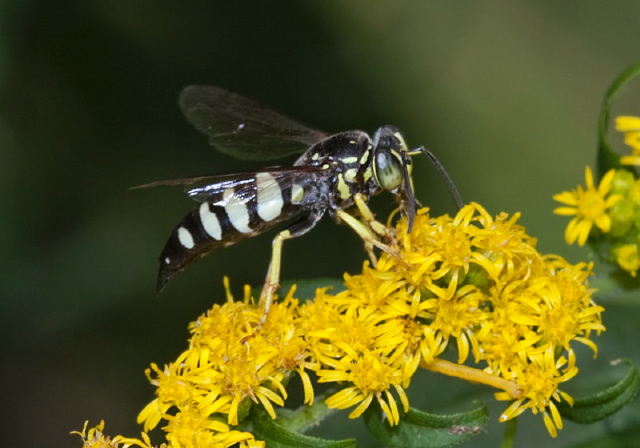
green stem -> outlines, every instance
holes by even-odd
[[[517,429],[517,418],[513,418],[505,422],[505,431],[503,440],[499,448],[512,448],[514,445],[515,437]]]
[[[294,410],[282,409],[278,410],[278,424],[293,432],[304,433],[312,426],[317,426],[320,422],[339,410],[328,408],[325,402],[327,397],[334,394],[335,389],[314,397],[314,404],[310,406],[304,405]]]

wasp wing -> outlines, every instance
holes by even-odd
[[[219,202],[224,190],[233,189],[235,197],[245,203],[255,196],[262,186],[258,179],[264,179],[267,172],[273,180],[277,182],[284,189],[289,187],[301,177],[307,178],[310,174],[320,172],[324,170],[321,166],[313,165],[306,166],[286,167],[271,167],[265,168],[259,172],[253,171],[186,178],[173,179],[154,182],[134,187],[131,189],[140,189],[161,186],[174,186],[183,185],[186,193],[194,200],[199,202],[210,201]]]
[[[218,87],[216,86],[185,86],[179,97],[179,105],[187,120],[197,129],[208,136],[210,144],[221,152],[243,160],[272,160],[303,151],[327,137],[325,133],[304,126],[252,100]]]
[[[188,192],[197,185],[204,185],[221,183],[233,184],[234,180],[243,178],[252,174],[255,175],[255,171],[250,172],[246,172],[222,174],[198,176],[193,177],[172,179],[157,181],[133,187],[130,189],[142,189],[163,186],[177,186],[181,185],[185,187],[185,191]],[[277,170],[281,168],[273,168]]]
[[[194,200],[200,202],[209,201],[216,205],[224,206],[231,198],[245,204],[252,200],[266,188],[272,188],[275,181],[281,190],[286,190],[296,183],[306,184],[311,180],[314,173],[324,171],[321,166],[303,166],[302,167],[280,168],[282,167],[267,168],[259,172],[250,172],[238,174],[234,176],[214,177],[209,180],[202,180],[195,184],[190,185],[186,190],[188,195]],[[231,191],[234,193],[225,195],[225,191]],[[211,179],[215,182],[208,183]]]

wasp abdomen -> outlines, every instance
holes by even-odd
[[[269,172],[255,173],[254,181],[237,189],[229,188],[193,208],[173,230],[159,258],[160,264],[157,289],[159,293],[169,281],[192,261],[208,254],[219,247],[225,247],[269,230],[279,223],[289,219],[295,215],[306,210],[305,199],[315,188],[306,179],[301,177],[300,182],[282,186]]]

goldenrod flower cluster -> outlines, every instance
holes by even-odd
[[[397,404],[391,392],[396,393],[405,410],[408,406],[405,391],[417,366],[502,388],[496,397],[501,400],[514,400],[501,417],[504,422],[528,409],[543,413],[547,429],[553,436],[562,423],[554,403],[564,399],[570,403],[572,398],[559,390],[558,386],[578,373],[572,342],[582,342],[597,351],[590,335],[604,331],[600,315],[603,309],[593,303],[587,281],[592,266],[584,263],[572,266],[558,256],[543,256],[536,251],[535,242],[516,221],[518,217],[503,213],[494,219],[478,204],[469,204],[454,217],[443,216],[432,219],[423,208],[416,217],[413,232],[407,233],[406,220],[397,225],[397,253],[383,253],[376,268],[365,267],[361,275],[346,278],[347,290],[329,298],[322,291],[310,307],[321,307],[312,314],[321,317],[310,322],[314,357],[325,367],[317,372],[322,381],[347,381],[349,386],[328,400],[329,406],[346,407],[359,404],[351,416],[358,416],[374,397],[379,402],[391,424],[398,422]],[[448,363],[440,358],[450,344],[457,349],[457,364]],[[352,324],[339,327],[326,317],[336,310]],[[467,361],[480,365],[484,370],[464,368]]]
[[[582,246],[590,239],[594,241],[604,241],[610,245],[610,257],[621,268],[635,277],[640,267],[640,182],[632,172],[626,169],[612,169],[605,174],[596,188],[591,170],[588,166],[585,171],[586,188],[579,186],[571,192],[567,191],[554,195],[554,199],[566,205],[555,209],[554,213],[573,217],[566,229],[565,238],[568,244],[576,242]],[[640,165],[640,118],[623,116],[616,119],[616,129],[625,133],[625,143],[632,147],[633,154],[619,158],[622,165]]]
[[[404,219],[392,231],[395,236],[389,253],[383,253],[374,268],[366,262],[361,275],[345,276],[345,290],[332,295],[326,287],[318,290],[313,301],[297,302],[293,288],[284,299],[273,305],[264,326],[254,335],[263,310],[252,302],[248,286],[243,301],[235,302],[229,292],[226,304],[216,306],[190,326],[192,335],[188,349],[164,369],[154,365],[146,372],[158,395],[138,416],[147,432],[163,422],[169,447],[232,446],[255,447],[264,445],[249,432],[238,429],[252,404],[262,405],[272,418],[276,418],[275,406],[282,406],[287,398],[288,379],[294,374],[300,376],[307,405],[315,401],[310,372],[322,383],[335,383],[340,389],[325,401],[330,408],[353,408],[350,417],[358,417],[375,401],[380,405],[390,426],[398,424],[409,407],[407,392],[413,376],[419,367],[500,388],[495,398],[512,402],[499,419],[508,421],[528,409],[541,413],[552,436],[563,425],[555,404],[563,399],[572,404],[572,399],[558,387],[578,373],[574,343],[579,342],[598,352],[591,336],[605,330],[600,320],[603,309],[593,303],[586,278],[592,273],[590,264],[570,265],[560,257],[539,255],[534,241],[517,222],[518,215],[501,214],[494,219],[478,204],[467,205],[455,216],[430,217],[426,208],[419,211],[410,234]],[[151,447],[145,432],[142,439],[118,439],[133,446]],[[455,362],[444,360],[448,347],[454,349]],[[90,444],[84,430],[85,447],[121,445]]]

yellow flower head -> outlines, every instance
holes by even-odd
[[[631,116],[618,116],[615,122],[616,130],[625,133],[624,143],[630,146],[633,151],[632,155],[621,157],[621,163],[624,165],[640,165],[640,118]]]
[[[499,388],[498,399],[513,401],[500,419],[510,419],[527,410],[541,414],[552,436],[563,426],[555,402],[572,399],[558,387],[577,373],[573,343],[580,342],[598,352],[591,336],[604,330],[600,316],[603,309],[593,303],[586,279],[591,273],[591,264],[571,265],[558,256],[542,256],[535,248],[536,242],[517,222],[519,214],[491,216],[478,204],[468,204],[455,216],[430,217],[427,208],[416,212],[412,233],[407,233],[407,219],[401,219],[390,234],[397,235],[374,267],[365,262],[360,275],[345,275],[345,290],[334,295],[325,288],[318,289],[314,300],[301,304],[293,297],[294,287],[283,300],[273,304],[262,329],[255,333],[264,311],[253,303],[248,286],[243,301],[235,302],[227,287],[227,303],[216,306],[189,326],[192,336],[187,349],[162,369],[153,363],[146,373],[157,395],[137,416],[147,432],[162,423],[169,446],[187,448],[205,446],[264,447],[263,443],[239,426],[253,403],[261,405],[272,418],[276,419],[275,405],[282,406],[287,399],[288,378],[297,373],[302,380],[306,403],[313,404],[313,391],[309,371],[316,373],[319,382],[340,384],[342,388],[325,400],[328,408],[353,408],[350,418],[361,416],[375,400],[391,426],[398,424],[410,405],[406,392],[418,367]],[[81,433],[87,447],[111,448],[152,447],[146,432],[141,439],[104,437],[100,426]],[[457,349],[457,364],[439,358],[449,345]],[[478,369],[462,363],[477,363]]]
[[[356,358],[347,355],[335,363],[331,369],[317,371],[320,382],[351,382],[353,386],[345,388],[327,399],[326,404],[332,408],[344,409],[358,404],[355,410],[351,412],[350,418],[357,418],[366,410],[375,397],[392,425],[398,424],[400,418],[397,403],[391,392],[392,386],[398,395],[403,406],[405,413],[408,409],[408,401],[402,385],[414,372],[407,371],[402,358],[396,358],[394,362],[374,350],[367,350],[362,353],[356,354]]]
[[[320,382],[342,382],[346,387],[327,400],[328,407],[343,408],[356,406],[350,417],[360,416],[375,398],[391,424],[396,424],[400,416],[395,396],[407,407],[405,391],[417,366],[505,389],[500,399],[516,400],[505,413],[508,419],[527,409],[542,413],[551,435],[562,425],[553,400],[570,399],[557,386],[576,374],[572,342],[580,342],[598,350],[589,336],[604,330],[600,318],[603,309],[593,303],[587,281],[592,269],[588,264],[571,265],[559,257],[539,255],[535,247],[536,241],[516,222],[519,215],[500,214],[494,219],[479,204],[469,204],[454,217],[429,217],[427,208],[417,211],[412,232],[407,234],[407,220],[400,220],[395,229],[397,238],[390,253],[383,253],[375,268],[365,263],[362,274],[345,278],[346,290],[334,296],[319,289],[315,302],[302,305],[303,320]],[[471,354],[474,362],[486,364],[484,371],[450,363],[438,358],[451,341],[456,344],[459,364],[465,363]]]
[[[546,349],[533,352],[529,355],[527,364],[521,363],[514,363],[510,368],[509,377],[520,384],[523,390],[522,397],[511,404],[500,417],[500,421],[506,421],[519,415],[529,408],[535,413],[542,412],[545,425],[554,438],[557,434],[557,429],[563,429],[562,421],[555,403],[564,400],[573,405],[573,398],[557,388],[560,383],[567,381],[576,375],[578,371],[576,366],[574,353],[570,352],[569,359],[555,356],[553,347],[547,347]],[[512,398],[503,393],[497,393],[496,398],[500,400],[508,400]]]
[[[158,446],[152,446],[149,436],[143,432],[141,439],[116,436],[112,439],[112,438],[104,434],[104,421],[102,421],[97,426],[87,429],[88,422],[85,422],[82,432],[74,431],[70,434],[78,434],[83,440],[83,448],[128,448],[132,447],[151,448],[168,448],[166,444],[162,444]]]
[[[616,261],[620,267],[631,274],[634,278],[640,268],[640,256],[637,244],[624,244],[613,249],[613,253]]]
[[[168,423],[163,427],[172,446],[231,446],[240,442],[242,446],[260,446],[251,434],[233,429],[246,414],[248,402],[260,403],[272,418],[277,418],[273,404],[282,406],[288,395],[284,385],[290,374],[297,371],[303,381],[306,403],[312,403],[313,391],[306,364],[310,354],[298,321],[298,302],[292,296],[294,289],[279,303],[273,304],[267,322],[258,333],[254,333],[262,314],[262,307],[251,304],[249,287],[245,288],[245,299],[241,302],[235,302],[228,291],[227,283],[228,303],[215,306],[206,314],[190,325],[192,336],[188,349],[161,371],[155,364],[146,372],[152,384],[157,387],[157,398],[148,404],[138,416],[138,422],[144,422],[145,430],[150,430],[163,420]]]
[[[564,236],[569,245],[576,241],[581,246],[585,244],[594,224],[604,233],[609,232],[611,225],[611,219],[607,212],[621,197],[617,195],[609,195],[616,170],[610,170],[605,175],[596,189],[594,184],[593,175],[590,168],[586,167],[585,171],[586,189],[580,186],[571,192],[563,192],[552,196],[555,200],[567,205],[566,207],[558,207],[553,211],[558,215],[575,216],[568,225]]]

